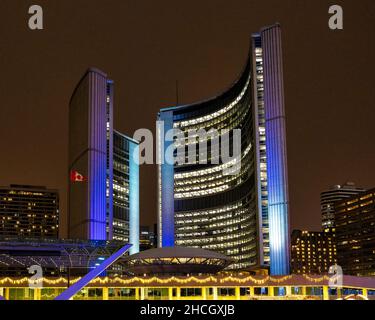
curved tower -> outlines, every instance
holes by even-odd
[[[251,49],[243,72],[233,86],[223,93],[211,99],[194,104],[163,109],[159,113],[158,139],[159,151],[159,200],[158,204],[159,216],[159,246],[177,246],[198,247],[219,252],[235,259],[232,269],[257,269],[271,265],[272,274],[289,274],[289,239],[285,128],[280,37],[280,26],[276,25],[265,29],[252,37]],[[171,163],[164,161],[172,144],[178,149],[182,142],[186,151],[185,161]],[[227,150],[223,147],[229,140],[229,161],[224,161]],[[202,144],[200,129],[210,133],[203,138],[206,145]],[[171,142],[167,132],[171,129],[175,130],[174,138]],[[206,152],[208,156],[206,162],[199,157]],[[239,152],[238,156],[234,151],[237,144]],[[228,173],[230,167],[235,169]],[[181,160],[181,155],[175,158]]]

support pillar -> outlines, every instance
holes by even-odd
[[[109,300],[109,291],[108,287],[103,287],[102,292],[103,300]]]
[[[168,287],[168,300],[173,300],[173,288],[172,287]]]
[[[145,300],[146,295],[145,292],[146,288],[142,287],[141,289],[140,287],[141,293],[141,300]]]
[[[205,287],[203,287],[201,288],[202,292],[202,300],[207,300],[207,288]]]
[[[286,286],[286,296],[292,296],[292,287],[290,286]]]
[[[139,293],[140,288],[136,287],[138,288],[135,288],[135,300],[140,300]]]
[[[274,287],[268,287],[268,296],[273,297],[274,297]]]
[[[302,295],[305,296],[307,295],[307,290],[305,289],[307,289],[304,285],[302,288]]]
[[[329,287],[327,286],[323,286],[323,300],[329,300]]]
[[[249,287],[249,289],[250,297],[251,297],[255,296],[255,292],[254,287]]]
[[[337,287],[337,298],[342,298],[343,288],[339,287]]]
[[[240,289],[240,287],[235,287],[235,296],[236,300],[241,300]]]
[[[10,288],[4,288],[4,298],[7,300],[9,300],[10,296]]]
[[[362,291],[362,295],[367,298],[368,298],[368,290],[365,288],[363,288]]]
[[[213,289],[213,300],[218,300],[218,288],[216,287],[211,288]]]
[[[181,299],[181,289],[182,288],[178,287],[176,289],[176,299],[179,300]]]
[[[34,300],[41,300],[41,289],[39,288],[35,288],[34,291]]]

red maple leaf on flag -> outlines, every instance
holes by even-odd
[[[70,178],[72,182],[83,182],[87,179],[84,176],[77,171],[71,171]]]

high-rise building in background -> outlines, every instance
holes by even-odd
[[[329,272],[329,268],[337,263],[337,256],[335,240],[335,232],[318,232],[294,230],[291,236],[291,270],[292,274],[321,274]]]
[[[336,202],[360,193],[365,190],[362,188],[356,187],[354,183],[350,182],[346,182],[345,184],[332,186],[329,190],[322,192],[320,198],[321,209],[322,219],[322,223],[323,231],[330,228],[334,228],[335,205],[335,201]]]
[[[375,189],[371,189],[343,200],[335,203],[335,222],[336,238],[338,257],[338,263],[343,269],[344,275],[369,276],[375,276]]]
[[[9,187],[0,187],[0,238],[13,238],[20,239],[24,238],[47,239],[57,239],[59,228],[59,195],[57,190],[50,190],[45,187],[37,186],[10,185]]]
[[[151,249],[156,247],[155,244],[155,234],[153,230],[151,230],[150,226],[141,226],[140,231],[140,251],[143,251]]]
[[[133,244],[130,253],[135,253],[139,251],[139,175],[138,156],[134,151],[139,143],[113,130],[113,81],[109,80],[106,74],[99,70],[91,68],[85,74],[76,88],[70,101],[69,118],[69,172],[70,176],[69,185],[69,237],[73,239],[96,240],[123,240]]]
[[[281,39],[281,29],[279,24],[262,29],[260,33],[252,36],[251,47],[244,70],[235,84],[225,92],[209,100],[194,104],[162,109],[157,119],[164,122],[164,132],[157,132],[162,141],[167,130],[174,128],[182,130],[186,137],[189,130],[209,129],[224,130],[241,129],[241,160],[241,169],[233,175],[225,175],[223,171],[227,165],[223,163],[215,164],[216,155],[210,153],[210,145],[216,142],[212,139],[208,139],[208,164],[199,164],[198,160],[184,165],[163,163],[159,166],[158,237],[159,246],[176,246],[198,247],[219,252],[235,259],[232,269],[256,269],[270,266],[271,274],[289,274],[289,211],[283,80],[283,73]],[[166,141],[159,145],[160,154],[164,154],[173,142]],[[195,145],[199,151],[199,143],[197,139],[186,143]],[[232,135],[229,135],[230,145],[234,144]],[[221,134],[220,141],[226,138]],[[199,152],[196,155],[199,160]]]

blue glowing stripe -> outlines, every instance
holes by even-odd
[[[161,229],[162,240],[160,245],[163,247],[172,247],[175,245],[174,224],[174,166],[166,161],[161,165],[161,211],[162,231]],[[173,129],[173,112],[169,111],[170,112],[162,112],[159,120],[164,121],[164,131],[160,137],[164,142],[161,153],[165,155],[165,152],[170,145],[173,144],[173,141],[164,141],[165,134],[168,130]]]
[[[69,300],[83,288],[95,278],[101,274],[110,266],[115,262],[123,255],[128,251],[132,244],[127,244],[111,256],[101,264],[87,274],[55,298],[55,300]]]
[[[132,245],[130,250],[130,254],[134,254],[139,252],[139,231],[140,233],[139,216],[139,156],[138,152],[134,152],[135,150],[138,151],[138,144],[134,142],[129,140],[129,198],[129,241]]]
[[[290,270],[289,237],[289,230],[288,205],[289,207],[286,144],[284,97],[283,93],[282,70],[281,35],[280,27],[277,25],[262,32],[263,57],[264,79],[264,98],[266,125],[267,172],[268,184],[268,203],[269,225],[270,249],[270,266],[272,275],[282,275],[289,274]]]

